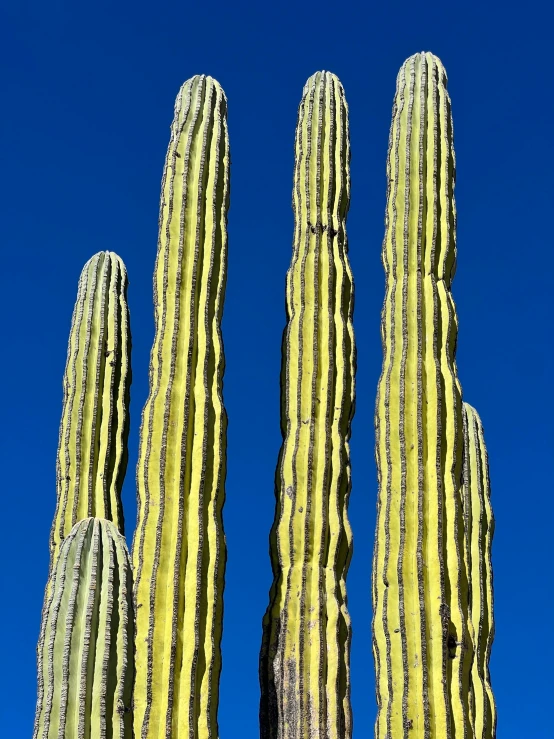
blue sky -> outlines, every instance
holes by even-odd
[[[552,243],[553,100],[551,43],[552,13],[545,3],[328,3],[167,2],[70,3],[17,0],[0,8],[1,130],[1,218],[3,323],[1,460],[3,490],[0,581],[2,649],[0,735],[16,739],[30,736],[36,696],[35,650],[48,563],[48,538],[55,505],[55,461],[67,338],[79,273],[85,261],[100,249],[116,251],[129,270],[133,360],[130,460],[124,495],[129,542],[135,519],[135,468],[140,414],[147,395],[148,358],[153,336],[152,279],[156,247],[160,179],[176,94],[184,79],[201,72],[217,77],[228,95],[232,167],[228,285],[223,328],[226,353],[225,399],[229,420],[226,526],[228,556],[220,711],[221,739],[257,737],[259,644],[271,575],[267,549],[274,504],[273,477],[279,445],[279,379],[281,334],[284,323],[284,276],[290,259],[292,235],[291,187],[296,113],[305,79],[318,69],[332,70],[342,79],[350,108],[353,192],[347,232],[356,287],[355,326],[358,350],[357,408],[352,431],[353,487],[349,512],[354,534],[354,554],[347,585],[353,625],[352,688],[355,739],[371,736],[376,711],[370,639],[370,571],[376,500],[373,419],[375,391],[382,361],[378,322],[385,284],[380,259],[385,200],[385,160],[396,72],[408,55],[426,49],[440,56],[449,74],[457,161],[458,269],[453,289],[459,316],[458,369],[465,397],[482,415],[489,452],[496,527],[493,554],[497,630],[491,665],[501,739],[540,739],[554,736],[548,706],[553,693],[551,661],[552,597],[553,330]]]

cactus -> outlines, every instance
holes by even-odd
[[[84,737],[130,739],[132,735],[131,708],[133,640],[132,588],[130,559],[124,539],[113,523],[97,518],[87,518],[77,523],[63,542],[51,575],[43,613],[38,650],[38,696],[33,739],[51,739]]]
[[[496,708],[491,686],[489,670],[489,660],[494,633],[491,547],[494,530],[494,519],[491,506],[488,460],[481,420],[474,408],[464,402],[463,406],[464,426],[464,515],[467,550],[466,560],[469,567],[471,586],[469,596],[469,629],[472,641],[475,646],[475,654],[471,669],[470,708],[471,735],[479,739],[493,739],[496,735]]]
[[[373,638],[378,709],[375,733],[378,739],[412,736],[439,739],[469,735],[469,688],[472,651],[468,631],[468,593],[462,509],[463,428],[461,394],[455,362],[457,319],[450,288],[456,263],[454,185],[455,176],[450,102],[446,89],[446,73],[440,61],[428,52],[409,57],[398,74],[388,153],[388,191],[382,259],[386,275],[386,291],[381,324],[384,359],[376,406],[376,449],[379,489],[372,586],[374,611]]]
[[[224,493],[226,420],[222,399],[223,351],[220,329],[226,272],[229,159],[225,94],[215,79],[197,75],[184,83],[178,95],[162,182],[158,251],[154,278],[155,336],[150,365],[150,393],[143,412],[137,473],[138,516],[132,554],[135,577],[136,629],[136,681],[134,691],[134,732],[141,739],[170,736],[174,739],[216,739],[225,546],[221,516]]]
[[[334,75],[323,71],[312,76],[305,86],[297,123],[293,199],[295,225],[293,254],[286,285],[287,324],[283,342],[282,383],[282,421],[283,441],[276,474],[276,512],[270,542],[274,579],[264,620],[260,663],[261,703],[260,710],[261,734],[264,739],[293,739],[323,737],[342,739],[351,736],[349,655],[351,629],[346,603],[345,580],[350,558],[351,532],[347,516],[350,481],[349,438],[354,399],[354,341],[352,323],[352,277],[347,255],[345,224],[350,191],[348,113],[342,85]]]
[[[73,314],[63,386],[63,409],[60,427],[57,461],[57,505],[50,538],[51,568],[55,561],[60,545],[76,522],[91,515],[113,521],[121,533],[125,530],[120,496],[127,463],[128,410],[130,379],[130,343],[128,309],[126,300],[127,276],[124,264],[118,256],[109,252],[100,252],[90,259],[84,267],[79,282],[77,298]]]

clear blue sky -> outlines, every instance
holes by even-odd
[[[352,198],[348,230],[356,290],[355,323],[358,350],[357,409],[352,432],[353,487],[350,510],[355,549],[347,586],[353,624],[352,673],[355,739],[372,736],[375,707],[373,667],[370,644],[370,570],[376,499],[373,417],[376,386],[382,359],[378,324],[385,282],[380,262],[385,200],[385,157],[397,70],[408,55],[426,49],[440,56],[448,71],[453,108],[457,162],[458,270],[453,289],[459,316],[458,366],[465,399],[477,408],[483,420],[490,457],[496,529],[493,554],[497,629],[491,668],[498,706],[500,739],[552,739],[552,612],[553,383],[552,174],[554,170],[552,16],[546,3],[455,3],[278,2],[95,2],[13,0],[0,9],[2,269],[2,461],[1,608],[0,736],[17,739],[31,736],[36,694],[35,650],[48,563],[48,538],[55,505],[55,461],[67,338],[79,273],[85,261],[100,249],[117,251],[128,267],[133,344],[132,427],[124,501],[130,541],[135,518],[135,469],[140,414],[147,395],[148,358],[153,336],[152,279],[156,247],[160,179],[176,93],[184,79],[202,72],[219,79],[228,96],[232,169],[228,285],[223,328],[226,352],[225,401],[229,417],[227,501],[224,513],[228,547],[220,718],[221,739],[258,737],[258,651],[271,576],[267,549],[274,507],[273,476],[279,445],[279,379],[281,334],[284,323],[284,276],[290,259],[292,235],[291,187],[296,113],[305,79],[320,68],[335,72],[344,84],[351,114]]]

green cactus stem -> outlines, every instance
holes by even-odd
[[[88,518],[79,522],[64,539],[50,578],[43,614],[38,649],[38,696],[33,739],[76,739],[80,737],[93,737],[99,739],[132,739],[131,705],[133,658],[133,626],[131,564],[124,539],[112,522],[96,518]]]
[[[138,494],[138,518],[132,553],[135,576],[136,633],[136,681],[134,691],[134,730],[137,738],[218,739],[217,718],[225,547],[221,511],[224,497],[226,418],[222,400],[223,350],[220,330],[226,275],[227,249],[226,227],[229,191],[229,152],[224,91],[213,78],[201,75],[186,81],[177,96],[162,184],[158,251],[154,278],[155,336],[150,365],[150,394],[143,412],[137,474]]]
[[[471,669],[470,709],[471,735],[477,739],[493,739],[496,735],[496,708],[490,680],[489,663],[494,631],[493,604],[493,582],[491,556],[491,549],[494,530],[494,519],[491,505],[488,460],[481,420],[474,408],[464,402],[464,512],[466,539],[468,549],[466,558],[469,565],[471,587],[469,595],[469,629],[474,648],[474,658]]]
[[[94,516],[113,521],[121,533],[125,530],[120,496],[127,463],[128,410],[130,379],[130,341],[128,309],[126,300],[127,276],[124,264],[115,253],[100,252],[88,261],[81,274],[71,327],[66,367],[63,382],[63,406],[57,460],[57,505],[50,538],[51,567],[55,561],[61,543],[75,524],[83,518]]]
[[[382,259],[386,275],[386,290],[381,327],[384,357],[376,406],[376,450],[379,486],[377,522],[373,571],[373,640],[378,708],[376,739],[465,737],[469,728],[468,699],[472,655],[467,626],[467,580],[462,509],[463,424],[461,394],[455,362],[457,319],[451,291],[456,259],[454,186],[455,174],[450,101],[446,88],[447,76],[439,59],[425,52],[408,58],[398,74],[388,153],[388,191]]]
[[[348,261],[345,222],[350,201],[348,108],[340,80],[329,72],[318,72],[306,82],[298,116],[293,197],[295,227],[292,259],[286,282],[287,325],[284,336],[282,371],[282,417],[283,441],[276,474],[276,512],[270,540],[274,580],[264,621],[260,662],[261,702],[261,735],[266,739],[348,738],[352,733],[349,662],[351,627],[347,609],[345,580],[351,554],[351,530],[346,513],[350,488],[349,426],[353,415],[355,350],[352,323],[352,275]]]

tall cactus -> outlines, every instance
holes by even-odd
[[[378,739],[467,737],[469,728],[468,701],[472,654],[467,625],[467,580],[461,499],[463,446],[462,403],[455,361],[457,317],[450,289],[456,263],[454,185],[455,173],[450,102],[446,89],[447,76],[441,62],[428,52],[409,57],[398,74],[388,153],[388,193],[382,258],[386,276],[386,291],[381,324],[384,359],[376,406],[376,450],[379,484],[378,509],[373,571],[374,647],[378,709],[375,734]]]
[[[474,408],[465,402],[463,406],[464,424],[464,514],[470,582],[469,601],[469,629],[475,651],[471,672],[470,709],[471,735],[479,739],[493,739],[496,735],[496,708],[490,680],[489,661],[494,633],[491,549],[494,527],[494,519],[490,499],[490,490],[488,460],[481,420]]]
[[[226,421],[222,400],[223,350],[220,330],[226,274],[227,248],[226,225],[229,189],[229,157],[225,94],[215,79],[198,75],[184,83],[177,97],[162,183],[158,252],[154,277],[155,335],[150,367],[150,394],[143,412],[137,474],[138,494],[138,521],[133,545],[136,615],[136,680],[134,692],[134,731],[139,738],[216,739],[225,546],[221,515],[224,494]]]
[[[130,339],[128,310],[126,298],[127,276],[124,264],[115,253],[99,252],[84,265],[79,282],[77,298],[73,314],[63,386],[63,406],[57,460],[57,505],[50,538],[51,566],[55,561],[60,545],[76,522],[91,515],[113,521],[122,534],[124,529],[123,514],[120,495],[127,463],[128,410],[130,379]]]
[[[131,704],[133,657],[133,627],[131,565],[124,539],[113,523],[97,518],[88,518],[78,522],[64,540],[50,576],[50,583],[43,613],[38,650],[38,696],[33,739],[50,739],[88,737],[99,739],[132,739]]]
[[[352,323],[352,277],[347,255],[345,224],[350,192],[348,111],[341,82],[329,72],[319,72],[307,80],[299,110],[296,138],[293,203],[295,221],[293,254],[286,285],[287,325],[284,336],[282,374],[282,427],[284,439],[276,473],[276,514],[270,540],[274,580],[263,625],[264,634],[260,661],[261,703],[261,734],[264,739],[292,739],[324,737],[343,739],[351,736],[349,655],[351,629],[346,604],[345,580],[350,558],[351,532],[346,513],[350,487],[349,435],[353,411],[355,350]]]

